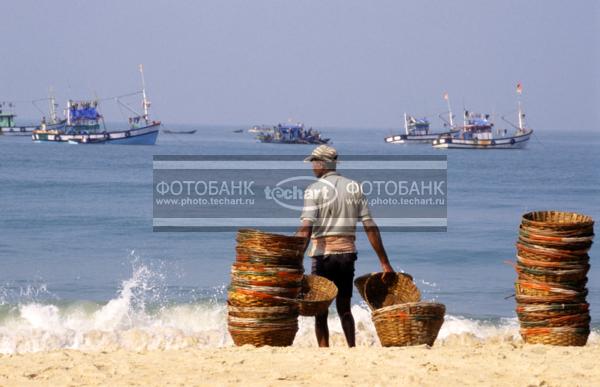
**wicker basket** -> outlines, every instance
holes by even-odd
[[[305,316],[315,316],[323,314],[327,312],[330,305],[337,295],[338,290],[333,282],[321,276],[315,275],[305,275],[302,284],[302,289],[298,298],[300,310],[300,315]]]
[[[233,289],[228,290],[228,301],[231,305],[241,307],[260,307],[281,306],[285,306],[297,303],[295,299],[299,291],[299,289],[295,296],[289,298],[263,292],[252,290],[245,288],[237,287]]]
[[[529,245],[534,245],[545,248],[555,249],[561,251],[573,252],[577,254],[584,254],[588,252],[592,245],[592,241],[567,242],[559,241],[553,241],[533,238],[520,234],[518,240]],[[575,239],[574,237],[569,239]]]
[[[288,346],[292,345],[299,326],[294,326],[283,329],[263,328],[241,328],[229,326],[229,331],[235,345],[240,346],[249,344],[257,347],[264,346]]]
[[[551,252],[541,250],[535,247],[535,245],[525,245],[518,242],[516,245],[518,254],[523,257],[538,260],[558,262],[575,261],[589,261],[589,255],[585,254],[580,254],[576,255],[572,254],[558,254]]]
[[[553,317],[548,317],[521,315],[519,316],[521,328],[531,328],[554,327],[571,327],[584,328],[588,327],[591,320],[589,313],[581,314]]]
[[[444,304],[424,302],[408,303],[385,307],[374,311],[372,317],[376,330],[382,346],[387,347],[394,346],[433,345],[436,339],[444,320],[445,308]]]
[[[566,327],[546,327],[542,328],[521,328],[520,331],[524,341],[529,344],[544,344],[562,346],[584,346],[587,342],[588,337],[590,332],[589,327],[578,328]]]
[[[593,226],[594,223],[591,217],[581,214],[571,212],[551,211],[535,211],[523,215],[522,220],[522,224],[528,227],[545,230],[551,230],[560,231],[586,229]]]
[[[412,276],[401,273],[386,273],[384,278],[384,273],[377,273],[371,275],[367,280],[364,287],[365,301],[373,311],[385,307],[400,304],[420,301],[421,297],[420,292],[414,283]]]
[[[593,225],[580,228],[572,230],[558,230],[544,229],[535,227],[531,227],[521,223],[520,227],[520,231],[521,231],[539,236],[553,237],[566,238],[593,237],[594,234],[593,229]]]
[[[354,279],[354,284],[358,291],[361,297],[366,301],[365,293],[364,293],[366,282],[369,278],[371,276],[378,273],[372,272],[374,273],[371,273],[365,274]]]
[[[228,302],[228,313],[230,317],[253,318],[279,318],[279,316],[298,316],[299,312],[298,305],[294,304],[279,306],[257,307],[245,307],[235,306]]]
[[[592,242],[594,237],[593,232],[593,228],[594,227],[590,228],[591,233],[588,235],[578,235],[572,236],[561,234],[555,235],[556,233],[549,232],[545,230],[539,230],[520,225],[519,230],[519,235],[523,236],[530,239],[537,241],[553,242],[560,243],[583,243]]]

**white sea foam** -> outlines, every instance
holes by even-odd
[[[79,349],[92,351],[166,349],[177,349],[195,347],[219,347],[233,345],[226,328],[227,314],[225,303],[214,300],[190,304],[164,305],[149,310],[146,302],[160,299],[156,292],[156,274],[141,264],[135,269],[131,278],[124,281],[117,296],[104,305],[94,305],[83,303],[64,306],[37,302],[26,302],[11,308],[0,322],[0,353],[11,353],[47,351],[62,349]],[[458,316],[448,315],[438,337],[440,345],[478,340],[519,340],[517,319],[502,319],[496,322],[476,320]],[[380,345],[367,306],[355,304],[352,309],[357,329],[357,344],[363,346]],[[314,319],[301,317],[298,331],[294,345],[304,347],[315,346],[314,329]],[[330,317],[330,328],[332,345],[341,346],[345,345],[339,320],[333,313]],[[600,343],[600,336],[595,331],[590,338],[591,343]]]

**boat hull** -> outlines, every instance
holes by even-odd
[[[439,149],[520,149],[525,148],[534,130],[531,130],[526,133],[518,136],[507,137],[485,140],[478,140],[474,139],[466,140],[458,138],[445,139],[441,138],[436,139],[432,144],[433,147]]]
[[[34,142],[52,142],[76,144],[104,144],[127,145],[155,145],[159,132],[160,123],[156,123],[151,125],[139,128],[123,131],[119,131],[91,134],[55,134],[35,133],[31,136]]]
[[[452,136],[456,135],[459,131],[454,131],[448,132],[423,135],[410,135],[405,134],[399,135],[392,135],[384,138],[384,142],[391,144],[432,144],[434,140],[438,139],[441,136]]]
[[[39,127],[31,126],[23,126],[21,127],[0,127],[0,134],[4,135],[21,136],[27,136],[31,135],[33,131],[39,129]]]

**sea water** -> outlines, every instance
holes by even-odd
[[[76,348],[97,350],[171,348],[232,345],[226,329],[225,298],[230,266],[234,258],[234,233],[152,233],[152,155],[161,154],[309,154],[313,146],[258,144],[249,133],[232,133],[237,127],[201,127],[180,125],[170,129],[199,129],[195,135],[160,135],[157,146],[35,144],[27,137],[0,136],[0,353]],[[383,240],[394,268],[412,273],[425,299],[439,301],[447,305],[447,318],[440,334],[442,341],[454,333],[468,333],[480,338],[513,338],[518,336],[513,286],[515,271],[506,261],[515,261],[515,244],[521,215],[531,210],[550,209],[578,211],[600,220],[599,134],[537,131],[527,149],[495,151],[437,150],[425,145],[389,145],[382,141],[388,130],[335,128],[322,131],[325,137],[331,137],[340,154],[448,154],[448,233],[383,233]],[[596,333],[600,325],[600,265],[596,262],[600,252],[592,246],[589,284],[592,321]],[[357,342],[362,345],[377,345],[377,339],[366,307],[355,293],[353,310],[357,323]],[[358,235],[357,275],[381,269],[363,233]],[[302,318],[295,345],[315,346],[311,318]],[[332,330],[342,346],[340,321],[331,313]]]

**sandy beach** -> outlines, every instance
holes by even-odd
[[[447,386],[464,385],[523,386],[585,386],[600,385],[600,369],[597,365],[600,354],[600,345],[595,342],[584,347],[555,347],[536,345],[525,345],[518,341],[490,340],[483,342],[468,335],[457,335],[431,347],[394,348],[362,347],[350,349],[339,346],[326,349],[296,347],[274,348],[235,347],[175,350],[90,352],[69,350],[0,356],[0,386],[50,385],[240,385],[373,385],[377,386],[392,385]]]

